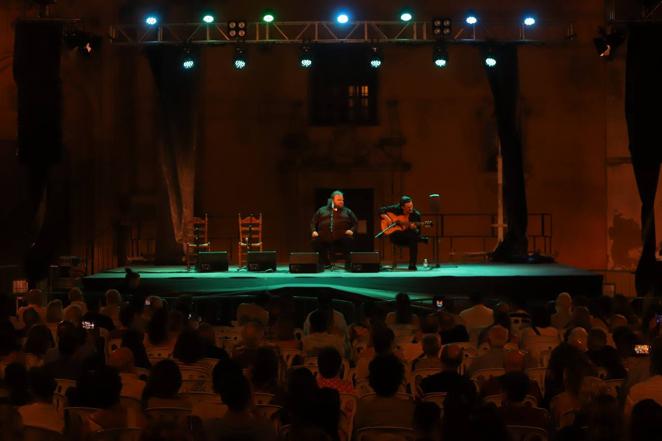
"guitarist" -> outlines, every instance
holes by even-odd
[[[419,223],[421,222],[421,215],[414,207],[413,199],[409,196],[403,195],[398,204],[382,207],[378,211],[383,220],[390,220],[388,213],[398,216],[406,215],[409,221],[405,223],[399,222],[399,230],[390,234],[391,240],[395,245],[402,247],[408,247],[410,259],[408,269],[413,271],[417,270],[418,242],[427,242],[427,237],[420,235]]]
[[[312,248],[319,253],[321,263],[325,266],[330,266],[330,261],[329,254],[332,250],[339,249],[343,252],[344,258],[347,259],[353,244],[353,239],[358,223],[356,216],[350,209],[344,206],[344,196],[342,192],[338,191],[334,191],[331,195],[327,205],[319,208],[313,217],[310,223],[312,243]]]

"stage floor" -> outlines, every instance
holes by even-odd
[[[482,264],[447,264],[437,268],[424,268],[419,265],[419,271],[398,270],[375,273],[350,273],[340,269],[313,274],[290,274],[287,266],[279,266],[276,272],[250,272],[232,267],[228,272],[206,273],[187,272],[184,266],[135,266],[131,268],[141,274],[141,284],[147,292],[165,296],[188,293],[200,296],[213,294],[226,295],[289,288],[332,288],[356,295],[382,299],[393,299],[397,292],[407,292],[414,298],[428,298],[436,294],[465,296],[473,292],[481,292],[488,296],[501,297],[521,295],[527,298],[545,300],[555,298],[559,292],[566,291],[574,295],[599,296],[602,291],[602,275],[593,272],[557,264],[506,264],[486,263]],[[87,291],[102,291],[112,288],[124,288],[124,268],[115,268],[83,278],[83,285]]]

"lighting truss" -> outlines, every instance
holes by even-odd
[[[270,23],[252,22],[247,24],[247,36],[241,40],[245,44],[292,44],[313,43],[317,44],[330,43],[432,43],[439,40],[439,36],[433,34],[431,21],[404,22],[398,21],[355,21],[340,26],[336,22],[326,21],[274,22]],[[225,23],[164,23],[151,28],[141,25],[113,25],[110,30],[111,41],[117,45],[193,44],[210,45],[236,44],[236,38],[230,37]],[[537,40],[524,38],[518,25],[511,23],[495,23],[482,25],[475,30],[468,27],[458,29],[455,34],[443,39],[451,43],[475,43],[487,41],[495,41],[527,43],[542,43],[541,39],[548,41],[559,41],[567,39],[572,33],[573,25],[549,24],[545,26],[541,24],[536,34]]]

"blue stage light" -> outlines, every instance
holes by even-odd
[[[412,13],[408,11],[403,11],[400,16],[400,20],[404,22],[408,22],[412,20],[413,19],[413,15]]]
[[[533,26],[536,24],[536,20],[535,17],[531,16],[526,16],[523,21],[523,24],[528,27]]]
[[[496,66],[497,62],[496,58],[495,58],[492,56],[487,56],[485,59],[485,63],[488,67],[492,68]]]
[[[478,18],[474,14],[470,14],[465,18],[465,22],[470,25],[474,25],[478,23]]]
[[[145,24],[149,26],[154,26],[158,24],[158,17],[154,15],[149,15],[145,17]]]
[[[341,24],[345,24],[349,22],[349,16],[348,14],[343,12],[343,13],[338,14],[336,18],[336,21]]]
[[[209,14],[205,14],[202,19],[203,22],[207,24],[210,24],[214,22],[215,21],[215,17],[213,15]]]

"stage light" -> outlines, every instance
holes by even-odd
[[[445,68],[448,63],[448,53],[445,44],[439,43],[434,46],[433,51],[433,62],[436,67],[441,68]]]
[[[192,52],[190,47],[184,47],[183,52],[181,64],[183,69],[186,70],[190,70],[194,68],[195,67],[197,63],[196,58]]]
[[[345,24],[349,22],[349,16],[348,14],[343,12],[343,13],[338,14],[336,18],[336,21],[341,24]]]
[[[301,49],[300,57],[299,58],[300,66],[303,68],[309,68],[312,66],[313,62],[312,51],[309,45],[303,45]]]
[[[470,25],[475,25],[478,23],[478,19],[476,15],[472,14],[468,14],[465,19],[465,22]]]
[[[182,67],[186,70],[189,70],[194,68],[195,66],[195,61],[191,58],[185,58],[182,63]]]
[[[263,18],[262,18],[265,23],[272,23],[275,19],[275,15],[271,12],[266,12],[263,16]]]
[[[604,28],[598,28],[598,36],[593,40],[596,51],[600,57],[608,60],[612,59],[615,54],[616,50],[623,42],[625,38],[624,34],[620,31],[610,29],[608,33]]]
[[[149,26],[154,26],[158,24],[158,17],[155,15],[149,15],[145,17],[145,24]]]
[[[227,26],[228,28],[228,37],[235,39],[245,39],[247,34],[246,35],[247,26],[246,21],[242,20],[233,20],[228,22]]]
[[[102,43],[102,37],[82,31],[74,30],[75,31],[68,32],[64,34],[64,40],[67,47],[71,49],[77,49],[82,56],[86,57],[90,57],[97,51],[98,51]]]
[[[432,20],[432,32],[435,37],[443,37],[451,35],[452,31],[452,19],[445,17],[437,17]]]
[[[372,50],[370,58],[370,66],[375,69],[377,69],[381,66],[383,61],[381,56],[377,47],[373,47]]]
[[[403,11],[400,15],[400,20],[404,22],[408,22],[412,20],[413,19],[413,15],[412,12],[408,11]]]
[[[485,59],[485,63],[487,67],[493,68],[497,65],[497,61],[495,57],[491,55],[488,55]]]
[[[235,53],[233,59],[233,65],[235,69],[239,70],[243,70],[247,65],[247,60],[245,50],[245,49],[239,46],[235,48]]]
[[[523,25],[524,25],[528,27],[534,26],[536,24],[536,20],[535,17],[531,16],[526,16],[523,20]]]
[[[209,14],[205,14],[202,19],[203,22],[207,24],[211,24],[215,21],[215,17],[213,15]]]

